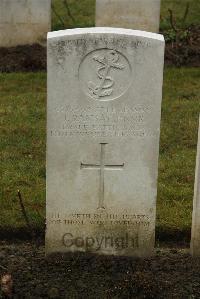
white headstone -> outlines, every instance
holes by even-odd
[[[0,0],[0,47],[10,47],[20,45],[32,44],[36,43],[40,43],[45,44],[47,37],[47,33],[51,27],[51,0]]]
[[[47,219],[46,252],[89,251],[101,254],[144,256],[152,254],[154,243],[159,143],[160,113],[161,109],[164,44],[163,36],[157,34],[123,29],[107,28],[87,28],[48,33],[48,109],[47,132]]]
[[[96,26],[119,27],[124,28],[128,28],[136,30],[142,30],[152,32],[159,32],[160,12],[160,0],[96,0]]]
[[[194,193],[193,206],[192,225],[191,242],[190,247],[192,256],[200,256],[200,119],[199,121],[198,141],[197,147],[196,166],[195,176]]]

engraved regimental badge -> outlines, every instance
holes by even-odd
[[[127,58],[116,50],[108,49],[100,49],[92,52],[85,56],[85,57],[80,65],[79,72],[79,78],[81,86],[85,93],[92,98],[96,100],[102,101],[106,101],[113,100],[118,98],[124,94],[128,88],[130,84],[131,72],[131,68]]]

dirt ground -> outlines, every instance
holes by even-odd
[[[96,299],[109,298],[121,299],[134,298],[146,298],[151,299],[162,298],[168,299],[200,298],[200,259],[193,259],[190,255],[188,249],[159,249],[155,249],[155,256],[144,260],[132,258],[105,256],[99,256],[84,254],[56,254],[45,258],[44,253],[44,245],[40,244],[34,253],[31,243],[27,242],[14,242],[0,241],[0,274],[2,278],[4,274],[11,273],[13,282],[13,298],[33,298],[37,299],[44,298],[67,298],[71,299],[76,298],[92,298]],[[3,294],[1,290],[0,298],[7,298]]]
[[[9,48],[0,48],[0,72],[20,72],[39,71],[46,70],[46,48],[37,44],[32,45],[20,46]],[[190,26],[187,31],[187,37],[183,39],[180,38],[175,41],[170,41],[166,42],[165,59],[165,65],[185,66],[200,67],[200,26]]]
[[[178,33],[176,38],[175,41],[166,41],[165,56],[165,65],[183,66],[198,67],[200,66],[200,26],[197,26],[191,25],[186,31]],[[183,39],[183,35],[185,36]],[[166,38],[167,40],[167,35]]]
[[[36,44],[32,45],[20,46],[15,47],[7,48],[0,47],[0,72],[22,72],[39,71],[46,70],[46,48],[40,45]]]

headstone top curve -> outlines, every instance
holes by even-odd
[[[123,28],[105,27],[90,27],[86,28],[79,28],[62,30],[50,32],[48,32],[47,39],[51,39],[56,38],[67,36],[71,36],[83,34],[105,34],[109,33],[112,34],[127,35],[131,36],[142,37],[157,40],[165,42],[164,41],[164,36],[160,34],[145,31],[128,29]]]

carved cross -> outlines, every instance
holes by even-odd
[[[100,155],[100,164],[86,164],[81,162],[81,166],[80,164],[81,169],[98,169],[100,173],[100,181],[99,196],[99,200],[98,209],[105,209],[104,204],[104,174],[105,170],[122,170],[124,166],[124,162],[123,164],[115,165],[111,165],[105,164],[105,147],[107,143],[100,143],[101,148]]]

